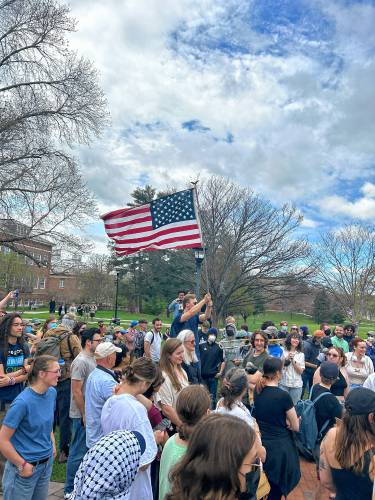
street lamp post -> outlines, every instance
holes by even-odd
[[[196,297],[199,297],[201,280],[201,273],[202,263],[204,259],[205,255],[205,253],[204,248],[197,248],[195,249],[194,250],[194,254],[196,265],[196,287],[195,291]]]
[[[119,279],[120,273],[117,269],[116,271],[116,277],[115,281],[116,285],[115,304],[114,318],[117,319],[118,305],[118,297]]]

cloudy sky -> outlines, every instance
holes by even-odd
[[[314,239],[318,232],[352,221],[373,222],[375,212],[375,1],[323,0],[109,0],[70,0],[72,13],[78,22],[78,32],[71,37],[71,47],[92,60],[100,72],[101,84],[107,96],[112,123],[101,139],[90,147],[77,150],[88,185],[96,195],[100,213],[125,206],[134,187],[148,184],[162,189],[167,185],[183,189],[188,181],[210,174],[220,174],[252,188],[278,206],[286,201],[294,203],[304,216],[304,232]],[[99,221],[88,229],[101,252],[107,241]]]

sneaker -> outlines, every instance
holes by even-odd
[[[58,458],[58,463],[63,464],[61,463],[65,463],[67,462],[67,458],[68,458],[65,452],[63,451],[61,451]]]

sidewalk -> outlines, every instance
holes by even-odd
[[[60,500],[64,498],[64,483],[56,482],[50,482],[49,487],[49,491],[48,500]],[[3,500],[3,496],[0,492],[0,500]],[[21,497],[20,500],[22,500]]]
[[[302,477],[299,484],[288,496],[288,500],[315,500],[315,494],[318,488],[318,483],[316,476],[315,464],[313,464],[301,459],[301,467]],[[56,500],[64,498],[63,488],[65,484],[58,482],[50,482],[48,500]],[[0,500],[4,500],[1,494],[0,495]]]

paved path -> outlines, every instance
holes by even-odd
[[[288,496],[288,500],[315,500],[315,495],[318,488],[318,482],[316,476],[316,470],[315,465],[302,459],[301,460],[301,465],[302,477],[298,486]],[[48,500],[56,500],[64,498],[63,489],[63,483],[55,482],[50,483]],[[320,497],[320,500],[326,500],[328,497]],[[4,500],[1,494],[0,495],[0,500]]]

